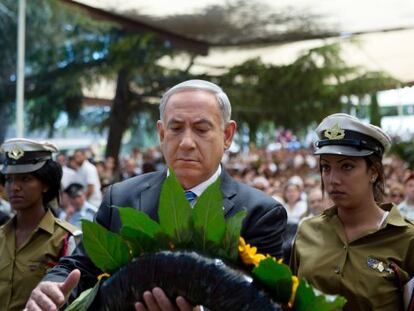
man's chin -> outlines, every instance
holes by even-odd
[[[184,189],[188,189],[193,187],[197,185],[202,182],[200,172],[199,170],[187,168],[179,168],[175,170],[174,171],[174,172],[177,178],[180,183],[184,188]]]

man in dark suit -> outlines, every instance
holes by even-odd
[[[230,147],[236,128],[236,122],[230,119],[231,107],[227,95],[215,84],[201,80],[190,80],[172,87],[163,97],[160,104],[160,119],[157,124],[162,151],[168,167],[172,168],[183,188],[192,192],[197,197],[211,184],[221,177],[221,188],[223,196],[225,218],[230,217],[244,208],[248,213],[244,220],[241,234],[247,242],[258,247],[259,251],[278,257],[282,255],[282,236],[286,223],[286,213],[282,205],[262,192],[235,181],[225,171],[220,164],[224,151]],[[27,310],[52,310],[63,303],[65,297],[73,288],[75,295],[95,284],[97,275],[102,272],[94,266],[85,253],[81,245],[72,256],[62,259],[56,267],[49,272],[41,283],[35,288],[27,304]],[[130,206],[145,212],[154,219],[158,218],[157,214],[158,202],[162,184],[168,172],[164,171],[140,175],[109,187],[96,217],[97,222],[115,232],[120,230],[120,218],[116,206]],[[136,303],[136,310],[178,310],[175,306],[170,302],[161,289],[156,288],[143,294],[143,302]],[[176,303],[180,311],[193,309],[182,297],[178,297]]]

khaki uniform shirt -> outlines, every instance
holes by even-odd
[[[337,209],[334,207],[326,211],[322,215],[307,219],[300,225],[292,252],[291,265],[293,272],[299,276],[304,278],[316,288],[327,294],[338,294],[344,296],[348,301],[343,310],[352,311],[367,311],[371,310],[380,311],[396,311],[403,310],[401,286],[414,276],[414,224],[402,217],[395,206],[388,204],[380,206],[385,210],[389,211],[387,218],[379,229],[369,231],[350,243],[347,242],[342,224],[337,215]],[[394,263],[398,268],[399,278],[389,264]]]
[[[66,237],[79,235],[80,231],[75,227],[61,220],[55,218],[52,213],[48,210],[37,227],[26,241],[21,245],[20,249],[16,249],[15,244],[15,239],[14,218],[0,228],[0,309],[6,311],[21,311],[24,307],[29,296],[34,287],[38,284],[48,269],[56,264],[60,256],[64,255],[66,247],[70,248],[68,241],[73,240]]]

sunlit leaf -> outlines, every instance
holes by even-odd
[[[268,258],[261,261],[258,266],[253,269],[252,273],[269,289],[273,296],[278,298],[277,301],[284,303],[288,302],[291,295],[292,281],[292,274],[288,266],[284,264],[276,262],[273,258]]]
[[[95,285],[95,286],[84,291],[80,294],[78,298],[71,303],[64,311],[87,311],[90,306],[93,302],[98,292],[100,285],[101,281],[98,281]]]
[[[128,227],[137,231],[139,231],[152,238],[156,235],[163,231],[160,225],[149,217],[148,215],[143,212],[133,208],[124,208],[120,208],[118,209],[123,227]]]
[[[226,220],[226,228],[222,244],[226,254],[226,258],[233,260],[237,260],[238,256],[238,246],[242,222],[247,213],[244,209],[230,218]]]
[[[190,243],[192,238],[191,217],[192,210],[189,203],[185,197],[184,191],[177,179],[172,170],[170,168],[170,173],[163,183],[160,195],[159,206],[158,212],[160,224],[163,230],[176,241],[177,244],[185,244]]]
[[[193,215],[193,222],[195,233],[195,240],[201,251],[205,251],[209,243],[218,248],[221,241],[224,235],[226,227],[223,210],[223,201],[220,186],[220,179],[217,179],[217,181],[210,185],[202,194],[198,199],[194,207],[192,215]]]
[[[333,296],[333,299],[328,299],[329,296],[323,295],[322,294],[318,295],[316,294],[314,289],[303,279],[301,279],[297,290],[295,302],[293,308],[294,311],[329,311],[340,310],[346,304],[346,299],[340,296]]]
[[[96,223],[91,222],[87,220],[82,220],[83,242],[86,252],[95,265],[103,271],[110,272],[119,268],[128,263],[130,259],[129,250],[126,244],[118,234],[108,231],[107,229]]]

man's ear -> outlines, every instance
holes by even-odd
[[[231,145],[233,138],[237,128],[237,124],[235,121],[231,120],[226,124],[224,131],[224,145],[225,149],[228,149]]]
[[[163,142],[165,134],[165,132],[162,121],[160,120],[158,120],[157,123],[157,128],[159,136],[160,142],[161,143]]]

